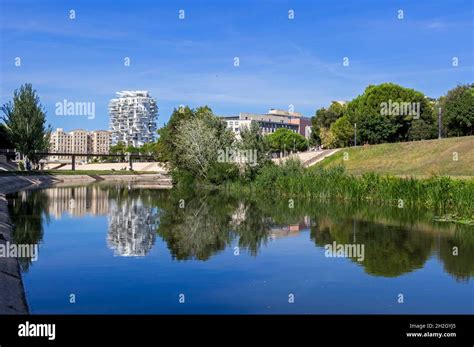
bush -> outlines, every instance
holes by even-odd
[[[230,163],[223,163],[217,162],[210,168],[208,174],[207,179],[210,183],[218,185],[223,183],[226,181],[232,181],[236,180],[239,176],[239,170],[236,164]]]
[[[173,184],[179,187],[188,187],[193,185],[195,181],[195,176],[191,173],[188,171],[176,168],[171,171],[171,175],[173,182]]]

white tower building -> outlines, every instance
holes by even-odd
[[[123,91],[116,93],[118,97],[109,101],[110,130],[112,134],[112,145],[122,142],[128,145],[132,145],[136,147],[140,147],[145,143],[155,141],[157,110],[156,100],[151,97],[147,91]]]

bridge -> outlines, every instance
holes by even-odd
[[[71,169],[74,170],[76,169],[76,157],[105,157],[109,158],[111,157],[126,158],[128,161],[130,171],[133,169],[133,159],[144,159],[148,160],[150,159],[154,159],[154,157],[150,155],[137,154],[129,153],[106,154],[88,153],[77,153],[55,152],[34,152],[39,155],[47,157],[54,156],[71,157]],[[0,149],[0,155],[4,155],[6,159],[15,160],[17,156],[18,151],[11,149]],[[57,160],[53,162],[65,162]]]

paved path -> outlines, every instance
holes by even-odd
[[[302,163],[304,167],[309,167],[319,162],[335,153],[341,149],[327,149],[329,150],[312,151],[300,152],[286,157],[281,159],[274,159],[274,162],[279,163],[283,162],[289,158],[298,158]]]

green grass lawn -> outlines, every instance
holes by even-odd
[[[369,172],[400,176],[406,176],[427,177],[435,175],[444,175],[461,178],[474,176],[474,136],[451,138],[436,140],[431,140],[363,146],[355,148],[345,148],[314,166],[329,167],[340,164],[344,165],[348,173],[357,175]],[[348,160],[343,160],[345,155]]]

